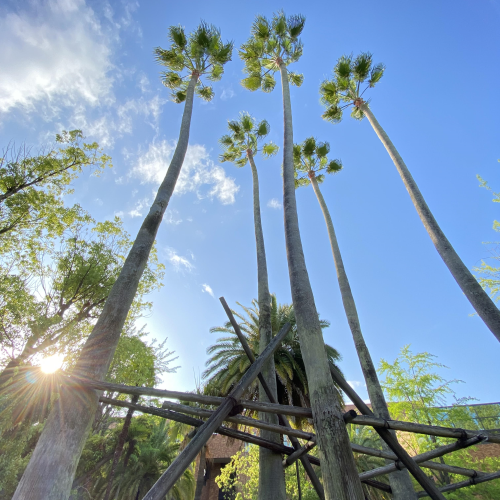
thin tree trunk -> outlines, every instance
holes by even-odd
[[[253,181],[253,199],[255,232],[257,255],[258,281],[259,325],[259,355],[263,352],[272,338],[271,307],[271,297],[269,291],[267,266],[263,233],[261,219],[258,174],[252,153],[248,152],[248,156],[252,171]],[[281,455],[275,453],[268,449],[260,448],[259,453],[259,500],[286,500],[286,488]],[[277,392],[274,356],[271,356],[261,372],[275,399],[277,401]],[[270,431],[260,430],[260,436],[280,444],[280,436]],[[273,424],[278,424],[278,416],[269,413],[259,412],[259,418]],[[259,401],[269,402],[268,397],[259,382]]]
[[[360,323],[355,302],[344,266],[340,250],[331,217],[315,176],[311,174],[310,179],[322,211],[326,224],[333,256],[342,299],[351,332],[354,340],[355,346],[366,383],[373,411],[375,415],[386,420],[390,419],[388,408],[371,356],[362,334]],[[393,498],[396,500],[417,499],[408,471],[406,469],[389,475],[390,484],[393,491]],[[385,450],[389,448],[382,443]]]
[[[299,230],[295,193],[293,154],[293,137],[291,105],[287,71],[285,64],[281,61],[280,66],[283,96],[284,120],[284,154],[283,167],[284,189],[284,219],[287,256],[292,296],[299,338],[307,376],[314,423],[318,440],[326,500],[363,500],[362,487],[357,472],[337,395],[331,377],[322,332],[306,267]]]
[[[206,464],[206,445],[204,445],[200,452],[200,457],[197,474],[196,485],[194,500],[200,500],[202,491],[204,485],[204,481]]]
[[[118,438],[117,446],[116,446],[115,450],[112,464],[108,479],[108,482],[105,494],[103,500],[109,500],[110,495],[113,482],[115,474],[116,468],[121,457],[131,423],[134,410],[133,408],[129,408],[124,421],[123,427]],[[136,395],[131,398],[131,403],[134,404],[138,403],[139,396]]]
[[[102,380],[107,372],[118,342],[124,323],[144,270],[160,224],[174,189],[187,150],[195,87],[198,76],[193,75],[189,84],[179,137],[175,152],[165,177],[159,189],[153,204],[141,227],[118,278],[111,291],[96,325],[83,348],[74,370],[74,374]],[[12,500],[67,500],[78,462],[95,414],[99,396],[96,391],[82,388],[63,389],[50,415]]]
[[[367,104],[363,102],[360,106],[370,123],[392,159],[401,177],[422,222],[438,252],[463,292],[481,318],[494,335],[500,342],[500,311],[486,292],[480,285],[462,261],[441,229],[425,201],[415,181],[395,147],[384,130],[377,121]]]

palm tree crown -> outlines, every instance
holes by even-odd
[[[228,127],[231,133],[221,137],[219,142],[225,152],[219,156],[219,161],[224,162],[229,161],[235,163],[238,167],[242,167],[247,164],[249,155],[254,155],[259,151],[258,146],[259,141],[269,134],[271,128],[266,120],[256,123],[256,120],[249,114],[244,112],[240,114],[240,119],[237,121],[228,121]],[[266,158],[277,154],[279,147],[275,144],[270,142],[263,145],[260,151]]]
[[[168,88],[172,89],[172,97],[175,103],[182,103],[186,98],[187,87],[192,76],[200,77],[207,74],[207,79],[212,82],[220,80],[224,71],[224,65],[231,60],[233,46],[233,42],[222,43],[220,31],[212,25],[202,22],[194,32],[187,37],[182,26],[170,26],[169,31],[169,38],[172,43],[170,49],[155,48],[156,61],[170,70],[162,73],[162,83]],[[215,96],[212,87],[205,85],[198,79],[196,90],[196,94],[208,102]]]
[[[380,63],[373,65],[372,57],[372,53],[362,53],[355,58],[351,55],[347,56],[342,56],[338,61],[333,71],[334,75],[332,79],[323,81],[320,87],[320,101],[327,108],[322,116],[325,120],[337,123],[341,121],[343,114],[343,110],[353,105],[351,116],[356,119],[363,119],[364,113],[360,106],[366,102],[362,97],[368,88],[373,88],[381,79],[385,70],[385,66]]]
[[[327,156],[330,151],[330,146],[328,142],[317,142],[314,137],[310,137],[300,144],[294,144],[293,152],[294,154],[295,184],[296,188],[309,185],[311,177],[315,177],[318,183],[322,183],[325,177],[324,173],[317,174],[324,171],[329,174],[333,174],[337,173],[343,168],[342,163],[339,159],[332,160],[328,160]]]
[[[310,407],[308,384],[303,359],[301,353],[293,305],[289,304],[278,304],[274,293],[271,297],[271,314],[273,338],[288,321],[292,326],[291,330],[275,353],[274,358],[276,373],[278,400],[281,404],[287,404]],[[210,328],[210,332],[227,334],[227,336],[217,339],[216,343],[207,349],[207,353],[212,356],[206,362],[207,368],[202,375],[207,381],[205,392],[213,393],[219,395],[225,395],[234,387],[250,366],[250,362],[241,345],[231,325],[228,321],[224,326]],[[238,304],[245,313],[232,312],[240,320],[239,325],[253,353],[257,358],[259,351],[259,313],[258,302],[254,299],[250,308]],[[342,357],[335,348],[325,344],[328,360],[336,365]],[[248,388],[245,398],[258,399],[258,380]],[[331,324],[325,320],[320,320],[321,328],[326,328]]]
[[[247,42],[242,45],[239,51],[240,58],[244,61],[245,65],[244,71],[248,76],[242,80],[242,84],[247,90],[254,91],[260,89],[265,92],[271,92],[277,84],[273,74],[281,69],[279,64],[283,63],[287,66],[301,58],[303,47],[299,37],[305,25],[305,17],[300,15],[286,17],[281,10],[270,20],[263,16],[257,16],[251,28],[252,35]],[[300,86],[303,81],[303,75],[288,71],[288,81],[293,85]]]

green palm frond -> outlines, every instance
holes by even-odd
[[[222,77],[224,70],[223,66],[220,64],[215,64],[212,69],[207,78],[211,81],[214,82],[219,81]]]
[[[342,163],[340,160],[336,159],[329,162],[327,168],[327,173],[331,174],[338,173],[343,168]]]
[[[182,79],[178,73],[171,71],[169,72],[163,72],[162,75],[162,81],[163,85],[172,90],[178,88],[182,83]]]
[[[169,37],[172,43],[176,45],[179,49],[183,50],[186,46],[187,40],[184,30],[181,26],[171,26],[169,29]]]
[[[375,86],[375,84],[379,82],[383,75],[385,70],[385,66],[380,63],[375,66],[372,68],[369,81],[369,85],[371,88]]]
[[[340,160],[328,160],[327,156],[330,151],[330,144],[327,142],[319,142],[313,137],[308,137],[300,144],[295,144],[293,150],[294,155],[295,183],[296,188],[309,185],[310,183],[309,177],[315,177],[318,183],[322,183],[325,177],[323,172],[330,173],[336,173],[342,169],[342,164]]]
[[[290,83],[291,84],[297,87],[299,87],[302,85],[304,78],[303,74],[299,74],[292,72],[288,72],[288,79]]]
[[[270,131],[270,127],[268,122],[266,120],[262,120],[256,127],[256,136],[260,138],[264,137],[268,135]]]
[[[358,82],[362,82],[366,80],[366,79],[370,73],[372,62],[372,54],[368,53],[362,53],[357,56],[353,63],[352,67],[352,71],[354,79]]]
[[[271,143],[264,144],[262,148],[262,152],[264,156],[268,158],[272,156],[276,155],[279,149],[279,146],[274,143],[270,142]]]
[[[275,88],[276,82],[275,78],[270,74],[268,74],[262,78],[261,83],[261,90],[267,93],[271,92]]]
[[[196,94],[203,99],[208,102],[212,100],[214,96],[214,93],[212,87],[204,86],[202,87],[197,87],[196,90]]]
[[[353,119],[362,120],[364,117],[364,113],[361,109],[357,107],[353,107],[352,111],[351,112],[351,117],[355,118]]]
[[[335,123],[337,123],[341,121],[343,113],[341,108],[337,105],[333,105],[328,107],[324,113],[322,114],[322,118],[328,121]]]
[[[246,89],[251,91],[255,91],[261,88],[261,85],[262,79],[260,74],[252,73],[251,75],[246,78],[242,79],[240,83]]]
[[[186,99],[186,91],[184,90],[182,90],[171,94],[172,96],[173,101],[176,103],[181,103],[185,101]]]

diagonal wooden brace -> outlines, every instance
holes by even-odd
[[[243,376],[240,381],[210,418],[202,425],[195,436],[153,486],[143,499],[146,500],[163,500],[175,483],[189,466],[216,429],[219,428],[223,421],[237,404],[243,393],[247,388],[255,379],[260,372],[267,359],[272,356],[290,330],[291,326],[288,322],[272,340],[258,359],[249,368]]]
[[[233,327],[235,332],[239,339],[241,344],[251,363],[255,363],[255,357],[248,344],[224,297],[220,297],[220,301]],[[307,457],[302,455],[300,459],[305,470],[317,494],[321,500],[324,500],[324,489]],[[267,384],[263,376],[259,372],[259,380],[270,402],[277,405],[277,401]],[[284,415],[278,413],[279,424],[285,427],[292,428]],[[289,436],[290,441],[295,450],[299,450],[301,447],[300,443],[297,438],[293,436]]]

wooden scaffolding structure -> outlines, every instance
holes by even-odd
[[[228,396],[224,398],[176,391],[113,384],[74,376],[62,376],[63,384],[76,390],[80,387],[89,387],[99,391],[107,391],[139,396],[150,396],[192,402],[207,406],[218,406],[217,410],[189,406],[165,400],[161,408],[131,403],[101,396],[101,403],[132,409],[195,427],[189,443],[146,495],[144,500],[162,500],[175,483],[190,465],[213,433],[217,433],[271,450],[284,455],[283,466],[288,467],[300,460],[319,497],[324,500],[324,490],[312,465],[320,466],[320,459],[307,453],[316,445],[316,434],[292,428],[286,416],[312,417],[312,409],[278,404],[261,374],[261,369],[266,361],[277,349],[292,327],[287,323],[273,339],[262,354],[256,360],[226,301],[221,297],[221,302],[238,338],[251,363],[250,367]],[[458,450],[487,442],[500,444],[500,436],[491,433],[383,419],[376,417],[367,405],[346,381],[334,365],[330,365],[332,380],[354,404],[359,413],[351,409],[343,415],[345,423],[372,427],[391,451],[378,450],[351,443],[352,452],[383,458],[394,463],[359,474],[360,481],[372,487],[391,493],[391,487],[374,478],[406,468],[424,490],[417,494],[418,498],[429,497],[435,500],[445,500],[444,493],[500,478],[500,471],[489,473],[430,461]],[[412,457],[398,442],[394,430],[455,439],[455,442]],[[275,432],[288,437],[291,447],[225,426],[224,422]],[[423,471],[421,467],[465,476],[468,479],[439,488]],[[242,400],[242,394],[257,377],[269,399],[270,403]],[[278,414],[279,425],[240,415],[245,409]],[[300,444],[299,439],[306,440],[305,444]]]

